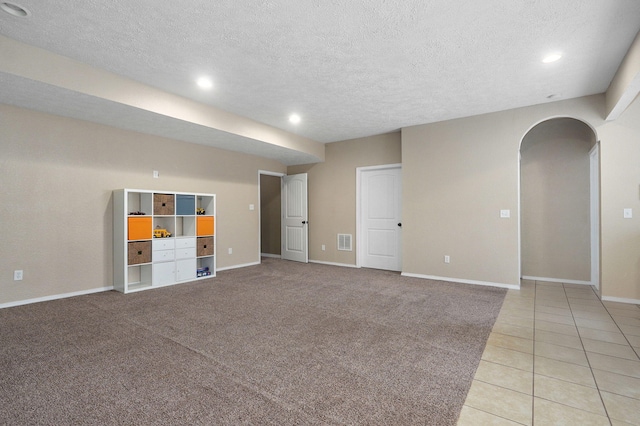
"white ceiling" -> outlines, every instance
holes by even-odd
[[[0,35],[56,53],[104,70],[321,142],[332,142],[394,131],[403,127],[548,102],[548,95],[557,95],[554,101],[605,92],[640,27],[640,0],[349,0],[178,0],[171,2],[152,0],[71,0],[63,1],[15,0],[32,13],[28,18],[17,18],[0,11]],[[0,79],[0,102],[86,119],[79,113],[101,116],[99,109],[111,107],[100,100],[87,101],[80,94],[66,93],[67,103],[55,102],[55,95],[38,99],[36,83],[23,78],[17,82],[6,76]],[[149,111],[127,111],[132,124],[105,123],[151,133],[162,117],[152,119],[141,117]],[[204,93],[193,82],[199,75],[210,75],[215,89]],[[541,58],[553,50],[564,53],[561,61],[543,65]],[[304,120],[297,126],[288,123],[288,115],[296,111]],[[288,153],[265,154],[263,145],[256,153],[277,158]],[[282,160],[288,165],[304,159],[288,158]],[[141,113],[140,123],[136,124],[136,113]]]

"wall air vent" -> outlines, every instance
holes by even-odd
[[[338,234],[337,238],[338,242],[338,250],[341,251],[352,251],[352,235],[350,234]]]

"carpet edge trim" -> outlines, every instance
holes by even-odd
[[[528,276],[523,275],[522,278],[527,280],[538,281],[558,283],[574,284],[583,285],[593,285],[593,283],[589,281],[579,280],[575,280],[555,278],[542,277]]]
[[[446,277],[427,275],[402,272],[401,275],[407,277],[436,280],[449,282],[466,284],[487,286],[503,288],[519,290],[520,286],[517,285],[500,283],[482,281],[461,279]]]

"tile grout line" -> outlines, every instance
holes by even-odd
[[[636,355],[638,358],[639,361],[640,359],[640,354],[631,343],[628,338],[626,334],[620,327],[620,326],[616,320],[610,312],[606,305],[601,301],[603,307],[611,318],[614,323],[622,335],[629,346]]]
[[[464,404],[463,402],[463,407],[466,406],[472,409],[480,411],[492,416],[503,419],[507,421],[512,422],[523,425],[524,426],[528,426],[515,420],[496,414],[487,411],[482,409],[471,406],[466,404],[466,398]],[[518,391],[508,388],[480,380],[476,379],[477,369],[475,374],[474,372],[474,376],[471,382],[476,381],[494,386],[515,392],[522,393]],[[492,364],[509,367],[510,366],[496,362],[484,360],[481,357],[481,362],[483,361],[488,362]],[[517,369],[521,371],[525,371],[527,370],[522,370],[515,367],[510,367],[511,368]],[[509,348],[504,348],[497,346],[496,347],[504,349],[508,349]],[[501,308],[502,310],[504,307],[504,301]],[[490,344],[487,343],[484,350]],[[490,333],[493,333],[493,326]],[[497,334],[502,334],[501,332]],[[494,325],[495,327],[495,322]]]
[[[576,298],[569,298],[571,288],[567,288],[565,283],[560,283],[562,291],[558,296],[564,295],[565,299],[564,299],[567,303],[569,315],[566,317],[572,319],[572,323],[573,329],[577,331],[577,336],[579,340],[582,351],[586,358],[587,364],[586,368],[589,368],[593,382],[593,387],[579,384],[579,385],[591,388],[597,390],[603,409],[604,413],[600,415],[605,417],[610,425],[612,424],[612,419],[609,414],[603,398],[603,391],[599,387],[595,377],[595,371],[586,353],[588,353],[584,344],[584,340],[592,340],[583,336],[578,327],[576,314],[575,310],[581,311],[580,307],[583,304],[579,303],[574,304],[570,302]],[[546,305],[539,305],[537,300],[538,288],[542,289],[535,280],[533,283],[533,300],[532,307],[533,305],[532,319],[533,327],[531,330],[533,354],[532,370],[531,399],[531,424],[535,424],[535,407],[536,403],[535,388],[536,366],[536,356],[535,351],[537,344],[536,337],[538,333],[536,331],[537,307]],[[596,298],[593,302],[599,306],[593,306],[595,308],[600,308],[604,307],[607,315],[616,324],[616,328],[622,333],[628,346],[632,348],[637,356],[637,353],[629,341],[626,334],[621,330],[620,325],[613,317],[607,306],[600,300],[596,293]],[[545,398],[540,397],[539,399],[564,406],[569,408],[596,415],[598,415],[598,413],[593,412]],[[515,420],[470,406],[467,407],[481,411],[492,416],[516,422]],[[496,348],[499,348],[516,352],[527,353],[520,349],[509,347],[508,345],[504,346],[496,345]],[[514,389],[478,380],[478,381],[512,391],[518,392],[524,395],[524,392],[520,392]],[[517,335],[515,336],[496,332],[494,333],[508,337],[514,337],[520,339],[523,337]],[[499,365],[505,365],[498,362],[484,360],[489,363]],[[613,391],[614,394],[628,398],[633,398]],[[511,302],[516,302],[517,306],[522,304],[516,299],[512,299]],[[601,321],[605,321],[607,320],[587,318],[586,320]],[[603,355],[615,358],[620,358],[614,355],[601,354]],[[591,292],[588,294],[593,294],[594,290],[592,286],[590,286]],[[588,326],[582,326],[586,329],[592,329]],[[605,340],[602,342],[610,343]],[[599,354],[599,352],[594,352],[595,354]],[[558,380],[567,381],[567,380],[558,379]],[[510,304],[505,307],[509,308]],[[556,334],[564,334],[562,333],[553,333]],[[611,309],[615,309],[614,305]],[[592,330],[600,330],[595,328]],[[509,367],[511,368],[520,369],[513,367]],[[581,299],[579,296],[577,299]],[[586,306],[592,306],[587,304]],[[596,338],[595,340],[600,340]],[[574,383],[569,381],[568,381],[570,383]]]
[[[571,317],[573,321],[573,326],[577,333],[581,343],[583,352],[585,355],[586,360],[587,358],[588,367],[593,377],[593,369],[586,355],[586,351],[583,344],[579,331],[575,322],[575,318],[573,314],[573,310],[571,309],[571,305],[563,283],[561,283],[561,287],[568,306]],[[541,397],[539,398],[544,400],[567,407],[588,413],[597,414],[577,407],[556,401]],[[594,376],[593,378],[594,380],[595,387],[601,400],[605,413],[604,417],[606,417],[610,425],[611,423],[611,419],[608,414],[607,410],[599,390],[597,387],[597,383]],[[551,377],[551,378],[570,383],[574,383],[569,381],[562,379]],[[547,356],[542,358],[548,358]],[[553,357],[548,359],[554,359]],[[562,362],[568,362],[567,360]],[[549,375],[544,377],[550,377]],[[577,384],[583,386],[585,385]],[[574,363],[569,362],[570,364]],[[534,362],[535,364],[535,357]]]
[[[588,352],[583,340],[601,340],[598,338],[590,339],[586,337],[581,332],[576,320],[583,318],[581,314],[579,319],[576,312],[581,310],[582,304],[580,299],[592,300],[581,296],[586,294],[573,294],[570,290],[574,287],[567,287],[565,283],[562,283],[562,293],[567,303],[569,313],[568,318],[572,318],[572,325],[578,337],[582,351],[585,356],[587,363],[593,382],[593,387],[582,385],[597,390],[603,409],[603,414],[599,414],[605,417],[610,425],[614,420],[609,413],[603,397],[604,390],[601,390],[595,376],[595,371],[601,369],[594,369],[590,360],[587,355]],[[622,331],[620,323],[614,318],[609,309],[616,309],[616,306],[607,306],[599,298],[593,287],[589,286],[590,292],[586,289],[584,291],[596,296],[593,302],[596,306],[590,304],[591,302],[584,304],[586,306],[591,306],[595,309],[599,309],[604,308],[606,313],[605,317],[613,321],[617,329],[624,337],[626,342],[626,346],[632,348],[636,356],[639,352],[631,344],[627,335]],[[534,415],[536,398],[535,393],[536,360],[535,349],[537,345],[536,337],[537,335],[536,331],[537,307],[546,305],[539,305],[537,296],[541,294],[538,287],[542,290],[542,286],[535,282],[534,287],[533,315],[534,327],[532,331],[533,336],[534,358],[533,368],[534,376],[532,396],[533,396],[532,413],[532,421],[535,423]],[[574,409],[598,415],[597,413],[582,409],[545,398],[541,399],[565,406]],[[618,358],[622,360],[628,358],[620,358],[619,356],[602,353],[601,355],[613,358]],[[586,320],[599,321],[608,321],[607,319],[595,318],[591,318],[587,317]],[[581,328],[601,331],[599,328],[594,328],[589,324]],[[613,392],[614,395],[618,395],[626,398],[637,399],[621,393]],[[610,343],[625,346],[619,343],[602,340],[603,343]],[[620,373],[613,373],[631,377],[635,377]],[[600,354],[600,352],[592,352],[595,354]],[[558,335],[564,333],[554,333]],[[607,369],[602,371],[608,372]],[[635,306],[640,308],[640,305]],[[608,330],[601,330],[604,332]]]
[[[574,317],[572,306],[566,293],[566,289],[563,282],[562,287],[566,298],[567,296],[567,301],[577,333],[588,365],[597,391],[607,418],[611,426],[612,422],[611,418],[609,415],[608,411],[597,382],[594,372],[585,347],[584,345],[582,336],[578,327],[575,321],[575,315]],[[604,306],[599,298],[598,298],[599,302]],[[593,292],[593,289],[590,285],[590,287]],[[596,298],[598,296],[596,293]]]

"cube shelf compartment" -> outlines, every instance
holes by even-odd
[[[195,216],[176,216],[175,233],[175,237],[186,236],[195,236],[195,231],[196,227]]]
[[[144,240],[152,238],[152,217],[130,216],[127,219],[128,231],[127,236],[128,240]]]
[[[216,198],[215,194],[206,194],[127,189],[114,190],[114,289],[126,293],[209,278],[216,276],[216,239],[215,224]]]
[[[175,194],[169,194],[153,193],[153,215],[163,215],[165,216],[174,215]]]
[[[151,263],[151,241],[128,241],[128,262],[129,266],[146,263]]]
[[[214,255],[214,250],[213,235],[208,237],[197,237],[197,256],[199,257],[210,256]]]
[[[190,195],[176,194],[176,215],[181,216],[191,216],[195,215],[195,195]]]
[[[197,199],[196,206],[199,209],[204,209],[203,215],[215,216],[215,195],[199,195],[195,198]]]
[[[197,228],[197,236],[203,236],[214,235],[214,216],[198,216],[197,219],[196,230]]]

